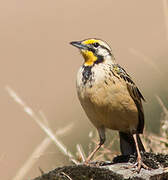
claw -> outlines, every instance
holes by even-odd
[[[136,168],[135,172],[136,171],[138,174],[140,172],[141,168],[143,168],[147,170],[151,170],[151,168],[149,167],[142,161],[141,156],[139,157],[137,157],[137,162],[129,168]]]
[[[138,158],[137,163],[138,166],[136,171],[139,173],[142,167],[147,170],[151,170],[151,168],[144,164],[140,158],[139,160]]]
[[[152,169],[143,163],[141,155],[139,149],[137,141],[136,133],[135,135],[134,133],[133,137],[135,142],[137,153],[137,162],[132,166],[135,167],[137,166],[136,172],[138,172],[139,173],[142,167],[145,169],[149,170]]]

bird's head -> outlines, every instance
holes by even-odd
[[[85,39],[87,40],[79,41],[74,41],[70,43],[72,45],[78,48],[79,48],[80,51],[85,60],[84,65],[87,66],[94,66],[92,65],[96,64],[103,62],[106,59],[110,57],[111,58],[112,56],[111,49],[109,45],[105,42],[99,39]]]

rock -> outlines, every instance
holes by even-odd
[[[145,152],[147,153],[143,153],[142,158],[143,156],[143,162],[151,168],[153,168],[151,170],[147,170],[142,168],[140,172],[138,174],[135,170],[135,168],[130,168],[136,161],[136,156],[118,156],[114,158],[112,162],[93,162],[88,166],[84,165],[84,164],[68,166],[60,167],[45,174],[43,174],[39,177],[38,177],[33,180],[129,180],[168,180],[168,155],[149,153]]]

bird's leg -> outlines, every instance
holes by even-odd
[[[137,162],[135,163],[135,167],[137,164],[138,168],[137,166],[137,171],[139,172],[141,168],[142,167],[146,169],[151,169],[143,163],[139,148],[137,140],[137,134],[133,134],[133,137],[135,142],[137,153]]]
[[[97,145],[95,149],[91,152],[87,159],[86,158],[85,164],[89,164],[90,160],[92,159],[95,154],[100,148],[104,143],[106,138],[105,133],[105,129],[106,128],[102,127],[97,129],[98,131],[99,136],[100,140],[99,144]]]

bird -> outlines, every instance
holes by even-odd
[[[115,130],[119,132],[120,142],[120,149],[122,155],[130,155],[136,153],[137,155],[137,160],[135,164],[138,172],[142,167],[148,170],[148,166],[143,163],[142,159],[141,152],[146,152],[139,135],[143,133],[144,125],[144,112],[142,103],[145,99],[138,88],[129,75],[116,61],[111,48],[106,42],[100,39],[94,38],[90,38],[79,41],[73,41],[69,43],[77,48],[78,48],[80,52],[84,59],[84,61],[78,71],[76,81],[76,87],[79,100],[88,118],[91,122],[96,128],[98,132],[99,136],[99,143],[94,150],[90,154],[86,160],[86,164],[89,163],[95,154],[105,142],[106,138],[105,132],[107,128],[108,129]]]

